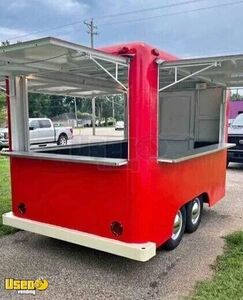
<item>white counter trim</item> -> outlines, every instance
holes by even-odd
[[[1,155],[6,156],[24,158],[43,160],[59,161],[77,163],[92,164],[97,165],[120,166],[126,165],[129,161],[127,159],[113,158],[96,157],[88,156],[79,156],[71,155],[55,154],[43,153],[19,151],[8,151],[1,153]]]
[[[159,157],[158,160],[159,163],[178,163],[189,160],[199,157],[207,155],[221,151],[235,146],[235,144],[231,144],[225,143],[223,144],[219,144],[202,147],[192,150],[194,151],[189,151],[185,153],[179,154],[177,154],[171,157],[168,155],[163,157]]]

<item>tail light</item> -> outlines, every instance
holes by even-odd
[[[70,128],[70,131],[73,136],[73,128]]]

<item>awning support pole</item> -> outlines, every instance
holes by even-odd
[[[95,114],[95,101],[96,97],[93,97],[92,100],[92,133],[94,137],[96,135],[95,128],[96,117]]]
[[[205,82],[208,83],[212,84],[213,83],[217,85],[219,85],[223,87],[226,87],[226,85],[222,83],[217,81],[213,81],[210,79],[204,76],[199,75],[199,77],[197,74],[196,78]],[[186,69],[180,69],[178,72],[184,75],[189,75],[190,73],[191,72],[184,70]]]
[[[118,80],[118,64],[116,63],[115,76],[116,80]]]
[[[128,90],[126,86],[121,82],[112,74],[103,66],[95,59],[90,55],[90,59],[94,62],[104,71],[115,81],[121,86],[122,86],[125,91],[127,91]],[[117,73],[116,75],[118,76]]]
[[[220,107],[220,119],[219,142],[221,143],[225,143],[226,141],[226,129],[227,131],[226,123],[227,117],[226,119],[227,102],[228,90],[226,89],[224,90],[223,91],[223,100]]]
[[[75,118],[76,122],[75,126],[78,127],[78,123],[77,108],[77,101],[76,97],[73,98],[74,102],[75,114]]]
[[[174,82],[159,89],[159,93],[160,92],[168,88],[177,84],[186,80],[187,79],[192,77],[196,75],[213,67],[216,67],[217,66],[217,62],[214,63],[209,65],[201,69],[186,76],[178,80],[176,80],[177,78],[177,67],[175,67],[175,80]]]

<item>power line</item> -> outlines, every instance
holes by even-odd
[[[134,23],[139,22],[149,20],[161,17],[173,16],[182,14],[200,11],[212,9],[217,8],[224,7],[232,5],[242,4],[243,2],[243,0],[240,1],[232,2],[231,2],[210,6],[203,7],[194,9],[181,11],[164,14],[156,15],[142,18],[129,20],[125,21],[111,22],[100,24],[98,25],[101,26],[111,25],[120,24]]]
[[[198,2],[208,1],[206,0],[186,0],[188,1],[184,1],[177,3],[170,4],[159,6],[147,8],[135,10],[114,14],[98,17],[95,19],[106,18],[110,18],[117,17],[134,14],[156,10],[158,10],[162,9],[175,7],[184,5],[189,4],[194,4]]]
[[[99,26],[103,26],[117,24],[123,23],[122,24],[137,22],[143,21],[150,20],[161,17],[173,16],[182,14],[195,12],[198,11],[202,11],[212,9],[229,6],[232,5],[242,4],[243,0],[241,1],[237,1],[229,2],[211,6],[207,6],[199,8],[188,10],[186,10],[175,12],[164,14],[147,17],[136,19],[131,20],[106,23],[99,24]],[[143,9],[144,10],[131,11],[126,13],[127,14],[143,11],[145,10]],[[184,4],[189,2],[187,1],[183,2],[178,3],[178,5]],[[84,21],[79,21],[81,22],[75,22],[68,24],[70,25],[72,24],[73,25]],[[68,26],[69,25],[64,25],[62,26],[54,27],[56,28],[60,28]],[[156,8],[154,7],[152,8],[145,9],[147,10],[152,10]],[[231,50],[235,52],[240,50]],[[119,15],[124,15],[125,13],[122,13]],[[39,31],[39,32],[43,32],[46,30],[41,30],[43,31]],[[226,52],[232,52],[230,51],[223,51]],[[109,15],[112,16],[117,16],[115,15]],[[192,2],[196,2],[197,0],[196,0]],[[198,0],[200,1],[205,1],[203,0]],[[28,36],[30,35],[32,34],[28,34]],[[102,17],[105,18],[105,16]]]
[[[85,22],[83,23],[87,26],[88,30],[87,32],[90,36],[91,49],[92,48],[94,48],[94,35],[98,35],[97,28],[97,27],[95,24],[94,26],[93,17],[90,21],[90,22],[83,21]]]
[[[106,15],[96,17],[96,20],[107,18],[111,18],[116,17],[128,15],[155,10],[163,9],[168,8],[180,6],[199,2],[206,1],[207,0],[186,0],[188,1],[184,1],[177,3],[165,5],[154,7],[136,10],[124,12],[116,14]],[[26,37],[37,34],[58,29],[82,23],[86,21],[87,21],[87,19],[83,19],[75,22],[69,23],[68,23],[50,28],[36,31],[34,31],[31,33],[29,33],[21,35],[16,36],[9,39],[10,41],[13,40]]]
[[[229,2],[221,4],[210,6],[203,7],[190,10],[185,10],[177,12],[159,15],[142,18],[133,20],[129,20],[125,22],[127,23],[140,22],[144,20],[147,20],[156,18],[161,17],[165,17],[177,15],[193,12],[206,10],[233,5],[235,5],[243,3],[243,1],[237,1],[235,2]],[[205,1],[207,0],[196,0],[192,1],[192,0],[183,2],[165,5],[137,10],[129,11],[122,13],[110,15],[106,15],[95,18],[98,19],[102,19],[122,16],[134,14],[148,11],[157,10],[165,8],[175,7],[187,4]],[[9,41],[21,38],[30,36],[32,35],[55,30],[82,23],[88,23],[87,20],[88,19],[84,19],[79,21],[66,24],[50,28],[51,29],[46,29],[32,32],[27,34],[16,36],[10,39],[8,39]],[[117,22],[113,22],[100,24],[99,26],[118,24],[124,23],[124,21],[119,21]]]

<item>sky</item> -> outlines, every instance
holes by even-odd
[[[95,38],[95,48],[113,44],[135,41],[142,41],[181,57],[207,56],[211,55],[243,53],[243,1],[235,0],[154,0],[147,1],[141,0],[36,0],[0,0],[0,41],[10,40],[11,43],[29,40],[47,36],[52,36],[85,45],[89,45],[90,39],[83,21],[93,18],[99,34]],[[71,23],[72,25],[64,26]]]

